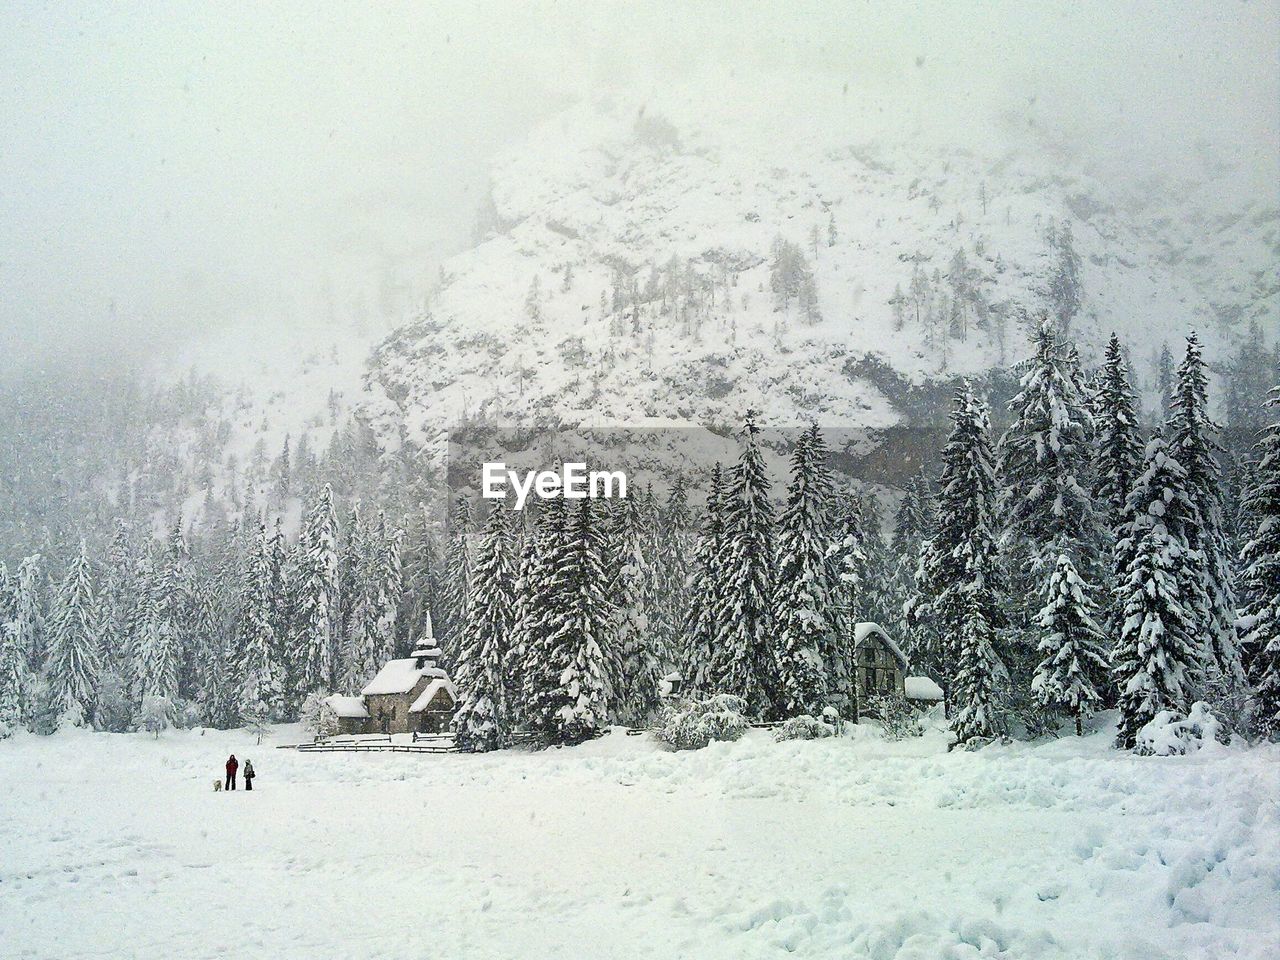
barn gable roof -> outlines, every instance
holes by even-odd
[[[855,625],[854,634],[854,645],[855,649],[861,645],[866,638],[873,638],[884,644],[905,671],[908,666],[908,659],[900,648],[879,625],[873,622],[860,622]]]

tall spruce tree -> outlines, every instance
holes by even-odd
[[[369,536],[359,502],[354,502],[341,531],[338,570],[338,619],[340,663],[336,670],[339,680],[338,686],[350,690],[358,690],[380,665],[376,653],[370,649],[369,611],[366,605],[365,567]]]
[[[473,561],[470,541],[473,533],[473,523],[470,502],[464,494],[459,494],[455,500],[450,514],[445,551],[440,616],[436,625],[446,663],[455,663],[467,615],[473,572]]]
[[[654,559],[649,549],[651,537],[642,512],[641,495],[635,494],[621,499],[610,545],[609,560],[614,572],[614,586],[611,592],[616,617],[611,636],[617,651],[618,667],[614,685],[614,712],[621,722],[636,725],[643,725],[658,707],[658,683],[665,657],[656,648],[651,625],[654,603],[652,566]]]
[[[381,570],[382,537],[375,527],[368,527],[357,512],[353,511],[346,554],[343,597],[345,613],[345,686],[354,693],[363,687],[387,661],[394,638],[387,636],[387,629],[395,624],[386,620],[388,602]]]
[[[99,661],[102,671],[116,673],[127,686],[130,680],[127,674],[128,628],[133,604],[134,588],[132,577],[134,563],[133,550],[127,527],[123,520],[117,519],[108,548],[100,593],[100,602],[102,617],[98,647]]]
[[[1242,586],[1243,614],[1239,622],[1249,682],[1253,692],[1252,714],[1258,727],[1271,736],[1280,735],[1280,415],[1262,433],[1257,446],[1259,457],[1254,473],[1254,481],[1245,498],[1246,513],[1252,522],[1249,538],[1241,552],[1243,568]],[[1268,406],[1280,410],[1280,385],[1272,390]]]
[[[279,647],[273,610],[274,599],[271,592],[274,578],[272,547],[265,523],[259,523],[244,572],[239,599],[240,609],[237,625],[238,674],[242,679],[239,701],[242,715],[260,704],[268,716],[277,719],[283,718],[285,709],[283,668],[278,659]]]
[[[275,659],[280,668],[280,679],[282,707],[287,707],[292,701],[292,692],[296,686],[296,679],[292,669],[295,660],[292,654],[291,640],[293,635],[289,561],[289,551],[279,518],[274,523],[268,544],[270,563],[270,588],[272,628],[276,643]]]
[[[1010,641],[1003,651],[1004,664],[1014,672],[1013,683],[1025,690],[1036,664],[1038,600],[1055,568],[1058,556],[1067,554],[1087,594],[1103,581],[1106,533],[1092,500],[1093,425],[1074,350],[1058,341],[1050,326],[1041,324],[1033,334],[1034,355],[1021,366],[1020,391],[1008,402],[1013,419],[999,443],[1000,515],[1004,520],[1000,543],[1010,578],[1014,630],[1005,632]]]
[[[22,560],[14,577],[14,597],[13,620],[17,644],[26,660],[28,674],[35,675],[42,669],[44,660],[44,614],[40,586],[41,581],[40,558],[39,554],[27,556]]]
[[[1177,371],[1177,381],[1169,423],[1169,453],[1184,470],[1188,494],[1198,509],[1198,522],[1189,523],[1185,531],[1187,545],[1193,552],[1200,584],[1195,609],[1199,635],[1204,638],[1204,669],[1196,673],[1232,686],[1243,681],[1243,668],[1234,623],[1236,615],[1229,556],[1223,527],[1222,478],[1216,455],[1221,449],[1216,440],[1216,426],[1208,416],[1207,378],[1197,336],[1193,333],[1188,337],[1186,354]]]
[[[402,546],[403,589],[397,619],[397,632],[402,649],[410,649],[427,638],[426,631],[432,620],[432,611],[439,611],[441,604],[442,571],[437,538],[433,530],[430,514],[425,504],[419,504],[410,515]],[[435,644],[436,640],[433,634],[430,643]]]
[[[917,591],[908,611],[913,623],[931,619],[940,641],[939,660],[949,675],[942,677],[952,709],[951,726],[960,742],[989,737],[998,732],[994,706],[996,676],[1002,668],[996,650],[996,629],[1004,624],[1002,608],[1003,575],[999,565],[995,510],[995,486],[988,413],[968,383],[958,392],[951,418],[954,425],[943,453],[934,536],[923,544],[917,576]]]
[[[522,542],[516,573],[510,660],[518,673],[508,691],[513,721],[536,730],[540,728],[540,717],[536,704],[558,685],[558,678],[552,675],[547,656],[547,641],[554,621],[556,601],[552,591],[552,571],[559,544],[561,499],[543,502],[535,511],[533,530]]]
[[[511,538],[505,503],[495,500],[478,544],[472,584],[454,678],[460,691],[460,701],[453,722],[459,747],[468,751],[488,751],[503,746],[509,734],[508,700],[506,686],[507,664],[515,606],[513,592],[515,575]]]
[[[380,656],[384,661],[395,657],[398,632],[398,618],[405,581],[403,562],[404,530],[389,526],[385,511],[380,510],[376,519],[373,532],[373,552],[370,558],[371,578],[376,586],[375,627],[380,640]]]
[[[338,537],[331,488],[325,485],[307,517],[296,547],[296,560],[289,584],[292,634],[290,644],[294,668],[293,706],[298,706],[311,693],[332,689],[334,682],[335,653],[338,625]]]
[[[663,657],[663,669],[684,665],[688,654],[684,647],[690,621],[692,600],[690,587],[695,539],[690,514],[684,477],[678,474],[674,480],[664,508],[648,520],[651,526],[649,541],[650,555],[655,559],[650,568],[652,578],[651,595],[655,601],[651,621],[655,647]]]
[[[177,645],[178,656],[176,697],[192,701],[198,694],[198,666],[206,637],[197,621],[197,613],[193,593],[195,579],[190,548],[179,517],[170,533],[166,549],[158,566],[155,587],[162,615],[167,622]]]
[[[1037,619],[1040,635],[1038,650],[1042,658],[1032,680],[1032,690],[1038,701],[1047,707],[1059,710],[1074,720],[1077,734],[1082,734],[1084,722],[1102,701],[1097,685],[1097,677],[1106,675],[1107,667],[1103,634],[1095,619],[1095,605],[1066,553],[1060,555],[1044,592],[1044,603]]]
[[[871,590],[871,561],[860,501],[855,495],[833,497],[830,509],[832,515],[827,555],[834,612],[830,641],[823,651],[829,696],[833,705],[850,712],[857,694],[853,687],[854,668],[852,646],[849,642],[857,621],[872,618],[864,613]]]
[[[723,691],[742,698],[753,715],[762,715],[777,698],[777,670],[770,641],[773,585],[773,557],[774,513],[769,497],[770,485],[759,444],[759,432],[754,411],[748,411],[741,437],[741,456],[734,470],[725,512],[724,592],[721,597],[722,643],[717,653],[722,663],[716,671],[723,685]]]
[[[26,713],[26,699],[28,684],[26,656],[19,646],[16,624],[16,585],[10,577],[4,563],[0,560],[0,740],[8,737],[22,727]]]
[[[1128,495],[1142,467],[1142,447],[1135,395],[1128,376],[1127,366],[1117,337],[1113,332],[1108,345],[1094,402],[1096,447],[1097,455],[1093,489],[1093,495],[1100,509],[1105,510],[1108,529],[1115,533],[1121,524]]]
[[[1165,342],[1161,347],[1155,362],[1156,370],[1156,385],[1160,403],[1160,423],[1167,423],[1171,414],[1175,388],[1175,367],[1172,354]]]
[[[788,498],[778,529],[776,571],[777,585],[773,595],[773,655],[780,676],[773,710],[777,716],[819,715],[828,701],[828,678],[823,656],[834,649],[836,630],[832,575],[826,555],[831,537],[829,509],[831,505],[830,478],[825,461],[825,451],[816,425],[798,439],[794,447]]]
[[[705,510],[694,553],[690,600],[689,630],[682,670],[686,688],[698,694],[723,693],[723,678],[718,671],[724,660],[721,654],[725,625],[720,618],[724,588],[724,560],[727,549],[725,529],[725,500],[727,495],[721,464],[717,462],[713,467],[709,479]]]
[[[91,565],[83,542],[58,589],[48,625],[48,658],[46,673],[51,701],[56,706],[59,722],[79,726],[88,725],[93,717],[98,670],[96,633],[99,627],[99,611],[93,586]]]
[[[543,689],[533,705],[539,727],[556,743],[577,743],[597,735],[607,722],[610,696],[607,655],[608,634],[616,614],[604,592],[605,576],[603,567],[607,546],[592,499],[583,499],[580,505],[561,510],[562,530],[559,537],[552,575],[555,607],[546,642],[544,671],[554,678],[554,684]]]
[[[1185,713],[1190,706],[1193,678],[1201,662],[1202,648],[1196,636],[1197,618],[1188,604],[1187,584],[1194,575],[1197,559],[1181,531],[1197,512],[1188,489],[1186,472],[1170,452],[1162,435],[1157,434],[1147,446],[1143,472],[1137,479],[1127,501],[1125,535],[1117,545],[1117,555],[1124,563],[1123,578],[1117,588],[1122,608],[1120,631],[1110,659],[1121,715],[1117,744],[1126,748],[1134,746],[1138,731],[1164,709]]]
[[[907,480],[894,520],[894,530],[890,545],[892,559],[889,571],[892,595],[895,606],[894,622],[900,632],[904,649],[914,669],[923,675],[940,678],[942,672],[934,654],[939,645],[928,638],[928,625],[921,623],[912,623],[906,614],[915,591],[915,575],[923,543],[932,536],[934,520],[932,495],[928,482],[922,474]]]

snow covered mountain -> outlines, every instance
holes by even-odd
[[[782,132],[766,145],[703,129],[690,117],[660,115],[633,104],[591,104],[569,109],[495,164],[487,236],[473,248],[445,262],[429,313],[392,334],[374,353],[360,407],[385,443],[428,445],[442,430],[466,421],[555,425],[678,424],[735,425],[749,406],[762,410],[765,423],[884,427],[913,418],[912,389],[1000,368],[1024,354],[1021,318],[1053,311],[1062,236],[1078,257],[1079,309],[1069,326],[1086,362],[1095,361],[1112,329],[1133,346],[1136,377],[1152,396],[1158,350],[1198,328],[1212,358],[1222,356],[1253,318],[1274,334],[1279,294],[1280,211],[1259,201],[1229,199],[1224,165],[1162,181],[1111,183],[1090,172],[1090,163],[1011,121],[988,156],[904,138],[832,145],[832,138]],[[779,239],[799,250],[813,283],[783,304],[774,291]]]
[[[162,392],[138,405],[123,441],[84,419],[87,400],[56,396],[35,406],[19,392],[4,409],[17,412],[7,463],[30,482],[15,482],[7,526],[0,524],[7,554],[20,558],[36,544],[58,556],[84,536],[83,517],[145,512],[164,531],[177,513],[196,527],[215,525],[253,500],[296,521],[300,498],[335,472],[308,468],[319,454],[342,466],[340,484],[350,498],[399,497],[404,511],[435,494],[449,436],[493,436],[495,427],[705,427],[689,433],[701,456],[733,457],[732,433],[752,407],[765,427],[896,428],[937,424],[961,375],[984,378],[998,405],[1009,389],[1008,366],[1024,355],[1023,318],[1060,310],[1065,263],[1079,301],[1069,329],[1089,365],[1113,328],[1132,349],[1133,374],[1149,411],[1158,409],[1158,356],[1164,344],[1177,356],[1186,331],[1199,330],[1210,365],[1223,369],[1255,323],[1273,346],[1280,331],[1280,212],[1274,200],[1240,192],[1238,170],[1212,157],[1160,179],[1116,176],[1080,147],[1069,149],[1024,116],[1009,116],[982,129],[983,153],[959,148],[955,135],[929,135],[888,122],[874,101],[818,117],[812,110],[784,126],[766,124],[731,97],[711,116],[704,93],[652,103],[582,103],[555,117],[495,161],[481,240],[444,261],[427,309],[386,313],[361,328],[341,312],[302,331],[259,320],[156,360]],[[42,477],[51,468],[63,479],[69,500],[50,534]],[[916,437],[926,453],[936,452],[936,437]],[[784,117],[776,99],[756,110]],[[289,485],[290,458],[303,483]]]

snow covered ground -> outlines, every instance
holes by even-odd
[[[257,746],[245,732],[173,732],[154,738],[69,731],[49,739],[24,736],[0,744],[0,957],[275,958],[757,958],[782,956],[900,958],[1273,958],[1280,955],[1280,747],[1212,749],[1190,757],[1140,758],[1108,749],[1107,730],[1083,738],[947,755],[942,734],[890,745],[865,725],[840,741],[774,743],[766,732],[690,754],[667,753],[645,737],[611,736],[573,750],[488,755],[302,754],[272,748],[300,737],[295,727],[276,728],[273,744]],[[229,752],[252,759],[260,776],[253,794],[212,792]]]

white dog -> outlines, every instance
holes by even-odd
[[[223,788],[223,781],[216,778],[213,782],[214,792],[220,792]]]

